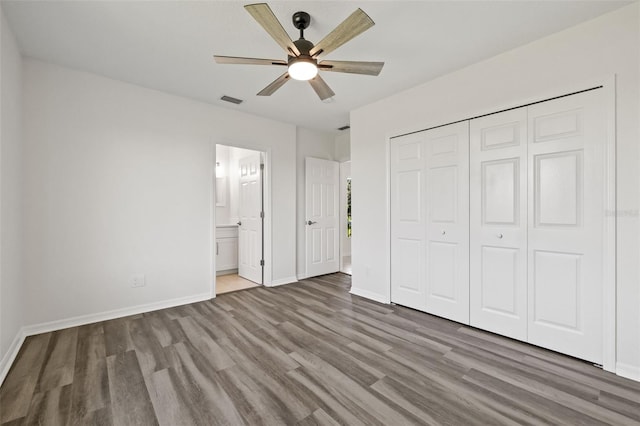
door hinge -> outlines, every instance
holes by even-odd
[[[262,258],[260,261],[260,266],[264,266],[264,261]]]
[[[264,165],[262,162],[260,165],[260,169],[263,170],[264,170]]]
[[[264,219],[264,211],[261,211],[260,214],[260,218]]]

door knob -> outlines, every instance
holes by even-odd
[[[443,229],[441,232],[442,235],[445,235],[446,233],[445,229],[444,231]]]
[[[239,226],[241,226],[242,222],[241,224],[241,221],[238,221],[237,224]]]
[[[501,233],[497,235],[497,238],[502,239],[503,238],[503,234]]]
[[[305,223],[308,225],[312,225],[318,223],[310,220],[309,220]]]

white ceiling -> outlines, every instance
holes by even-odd
[[[306,82],[291,81],[269,98],[254,95],[281,74],[283,68],[274,66],[220,65],[213,61],[212,54],[280,59],[286,59],[285,53],[243,8],[245,1],[2,1],[2,7],[23,53],[28,56],[174,94],[311,128],[333,130],[348,123],[349,111],[382,98],[574,25],[630,3],[626,1],[323,1],[281,1],[268,3],[294,41],[298,37],[290,16],[300,9],[311,14],[312,22],[304,37],[316,43],[357,8],[361,8],[377,23],[374,27],[328,55],[325,59],[344,60],[385,61],[386,65],[378,77],[324,72],[323,77],[336,93],[333,103],[322,103]],[[218,100],[224,94],[246,100],[238,107]]]

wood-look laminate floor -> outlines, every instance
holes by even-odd
[[[350,276],[334,274],[275,288],[258,288],[220,296],[214,300],[28,337],[0,392],[0,423],[14,425],[30,424],[115,425],[192,425],[293,424],[397,425],[420,424],[481,425],[508,424],[640,424],[640,383],[627,380],[567,357],[401,307],[378,304],[349,294]]]

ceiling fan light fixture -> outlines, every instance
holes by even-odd
[[[299,57],[291,60],[288,65],[288,72],[291,77],[296,80],[307,81],[313,79],[318,73],[318,68],[315,60],[308,58],[303,58]]]
[[[286,66],[288,70],[256,94],[260,96],[269,96],[282,87],[288,81],[294,79],[308,82],[322,102],[331,103],[335,94],[329,86],[320,75],[319,71],[370,75],[377,76],[383,67],[384,62],[342,61],[324,61],[324,56],[338,48],[373,26],[374,22],[365,12],[358,8],[320,41],[317,45],[304,38],[304,30],[308,28],[311,22],[311,17],[307,12],[299,11],[293,14],[292,21],[295,28],[299,30],[300,36],[298,40],[293,41],[267,3],[245,4],[246,9],[280,47],[284,49],[287,55],[287,60],[238,57],[214,55],[215,62],[223,64],[270,65],[282,67]]]

